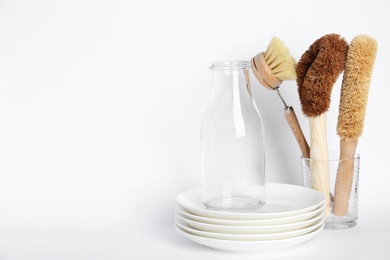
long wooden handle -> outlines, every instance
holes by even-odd
[[[285,109],[285,118],[287,121],[297,141],[302,153],[303,158],[309,158],[310,156],[310,149],[308,144],[303,133],[296,115],[293,109],[294,108],[290,106]]]
[[[346,216],[348,212],[348,209],[353,180],[354,172],[354,158],[358,140],[352,140],[340,139],[340,161],[338,166],[335,186],[334,201],[334,214],[338,216]]]
[[[322,192],[325,198],[325,215],[326,217],[330,216],[329,176],[328,153],[327,141],[326,128],[326,113],[324,113],[319,116],[310,118],[309,122],[310,124],[310,169],[312,180],[312,188]]]

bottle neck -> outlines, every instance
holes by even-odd
[[[252,98],[249,80],[249,71],[250,67],[248,62],[235,62],[231,63],[224,63],[219,66],[214,65],[210,68],[213,70],[213,93],[208,112],[216,121],[225,120],[225,123],[221,124],[222,126],[227,122],[231,122],[237,138],[246,136],[247,129],[245,121],[252,112],[257,110]]]
[[[247,95],[252,96],[249,79],[249,68],[250,70],[249,62],[242,61],[238,62],[219,62],[213,63],[211,68],[213,72],[212,86],[213,90],[212,99],[227,98],[231,97],[236,98],[243,95]]]

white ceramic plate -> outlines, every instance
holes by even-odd
[[[294,223],[278,225],[258,226],[240,226],[222,225],[218,225],[199,222],[188,219],[184,216],[177,212],[176,217],[190,227],[202,231],[219,233],[242,234],[263,234],[272,233],[285,232],[297,230],[302,229],[309,227],[324,218],[322,210],[317,216],[308,220],[303,221]]]
[[[176,212],[177,212],[188,219],[195,221],[204,223],[220,225],[243,226],[265,226],[286,224],[297,223],[311,219],[319,214],[323,213],[324,209],[324,205],[323,202],[320,206],[312,211],[305,213],[292,216],[278,218],[272,219],[250,220],[240,220],[220,219],[204,217],[195,215],[189,212],[188,212],[179,205],[176,205]]]
[[[201,189],[195,189],[184,192],[177,196],[176,200],[179,205],[189,212],[196,215],[205,217],[222,219],[243,220],[250,220],[271,219],[285,217],[309,212],[319,207],[324,202],[324,196],[319,192],[313,189],[301,186],[287,184],[273,183],[266,184],[266,204],[256,212],[244,213],[206,210],[202,202],[202,193]]]
[[[305,228],[292,231],[285,232],[258,234],[232,234],[209,232],[198,230],[193,228],[189,226],[178,218],[175,216],[175,221],[176,225],[180,227],[183,230],[193,235],[205,237],[209,238],[225,240],[246,241],[268,241],[273,240],[284,239],[303,235],[311,232],[323,225],[324,219],[322,218],[312,225]]]
[[[223,240],[208,238],[203,237],[190,234],[186,232],[176,225],[175,224],[176,229],[183,235],[189,239],[194,242],[205,246],[211,248],[223,251],[242,253],[265,253],[277,251],[286,249],[303,243],[313,238],[323,229],[324,225],[319,226],[319,227],[310,233],[304,235],[286,239],[266,241],[243,241]]]

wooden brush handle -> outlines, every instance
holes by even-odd
[[[324,194],[325,200],[325,215],[326,217],[330,216],[329,176],[328,153],[326,133],[326,112],[316,117],[311,117],[309,121],[310,123],[310,169],[312,181],[312,188],[313,188],[319,191]]]
[[[354,172],[354,158],[358,140],[352,140],[340,139],[340,161],[338,166],[335,186],[334,199],[334,214],[338,216],[346,216],[348,212],[348,206],[352,187]]]
[[[303,133],[296,115],[293,109],[294,108],[290,106],[285,109],[285,118],[290,126],[291,129],[297,141],[302,153],[303,158],[309,158],[310,156],[310,149],[308,144]]]

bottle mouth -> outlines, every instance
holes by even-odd
[[[214,62],[210,68],[212,70],[241,70],[250,69],[250,63],[247,61],[216,61],[218,62]]]

